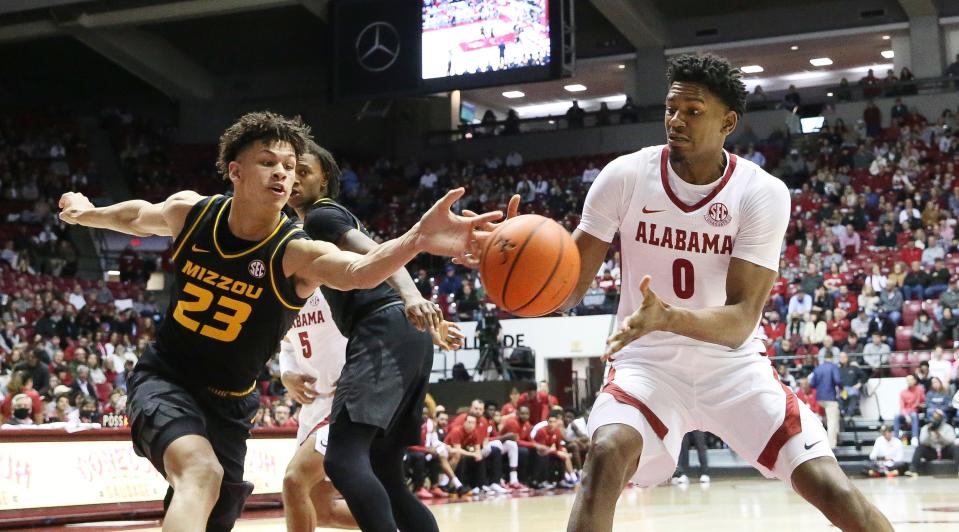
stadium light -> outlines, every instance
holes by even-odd
[[[749,74],[753,74],[760,73],[764,71],[764,67],[757,65],[750,65],[746,66],[742,66],[740,70],[744,73]]]
[[[895,54],[893,50],[885,50],[881,51],[881,56],[886,59],[890,59],[894,58]]]
[[[812,65],[817,67],[828,66],[833,64],[833,62],[830,58],[826,57],[820,58],[814,58],[809,61]]]
[[[625,64],[619,64],[618,67],[618,69],[625,69]]]
[[[507,98],[512,99],[521,98],[525,96],[525,93],[520,91],[514,90],[510,91],[506,91],[502,93],[503,96]]]
[[[882,38],[882,40],[890,40],[891,37],[888,35],[883,35]]]
[[[792,45],[790,48],[790,50],[795,51],[799,50],[799,46],[797,45]]]
[[[571,84],[565,86],[564,89],[569,92],[579,92],[586,91],[587,87],[581,84]]]
[[[834,93],[832,92],[827,92],[827,97],[833,97]]]

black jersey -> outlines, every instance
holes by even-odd
[[[155,357],[144,357],[141,363],[173,374],[184,380],[226,392],[247,393],[265,364],[277,350],[280,342],[306,300],[297,296],[292,278],[283,277],[282,258],[289,242],[307,235],[284,215],[273,232],[259,243],[237,239],[229,230],[227,221],[233,199],[215,195],[202,200],[189,211],[182,232],[174,242],[174,252],[171,259],[175,269],[171,301],[157,337]]]
[[[371,289],[361,289],[350,291],[340,291],[323,286],[321,289],[330,306],[334,322],[345,337],[349,337],[354,325],[359,321],[377,309],[386,305],[401,303],[400,296],[385,282]],[[335,243],[348,231],[355,229],[369,235],[358,219],[345,207],[329,199],[320,199],[307,212],[303,227],[310,238]]]

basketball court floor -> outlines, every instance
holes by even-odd
[[[751,480],[718,480],[709,485],[692,484],[686,487],[666,486],[644,489],[626,489],[619,502],[614,530],[618,532],[679,531],[707,530],[711,532],[765,532],[772,530],[809,532],[836,530],[816,511],[779,481]],[[498,497],[475,502],[463,502],[431,505],[441,530],[461,532],[556,532],[564,530],[573,501],[571,491],[553,495],[526,497]],[[857,480],[856,485],[889,517],[897,531],[959,531],[959,479],[922,477],[918,478]],[[283,519],[277,511],[259,517],[255,513],[236,524],[236,531],[285,531]],[[67,528],[86,530],[160,530],[157,522],[74,525]]]

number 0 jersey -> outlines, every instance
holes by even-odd
[[[272,233],[260,242],[243,241],[231,234],[227,222],[233,198],[214,196],[202,200],[191,209],[181,232],[175,241],[171,259],[175,269],[170,304],[156,342],[156,355],[161,369],[190,382],[213,388],[217,395],[242,395],[250,392],[256,378],[271,357],[306,300],[296,295],[293,279],[283,277],[282,258],[289,242],[307,235],[284,215]],[[158,361],[147,359],[142,362],[155,366]]]
[[[651,275],[651,288],[666,304],[692,309],[726,305],[726,280],[731,259],[735,257],[774,271],[778,270],[781,248],[791,209],[790,193],[784,183],[751,162],[726,153],[726,171],[718,181],[705,185],[686,184],[670,167],[668,146],[654,146],[617,158],[604,168],[588,192],[579,229],[606,242],[611,242],[615,233],[619,232],[622,246],[622,293],[617,316],[620,322],[641,306],[643,297],[638,287],[644,275]],[[740,347],[733,349],[662,331],[656,331],[636,340],[614,358],[617,362],[659,351],[664,347],[698,346],[717,356],[733,356],[766,351],[761,341],[752,336]]]

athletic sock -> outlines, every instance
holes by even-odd
[[[517,472],[515,469],[510,471],[509,476],[511,485],[512,484],[517,484],[518,482],[518,477]]]
[[[446,486],[449,482],[449,478],[445,473],[441,473],[438,478],[438,485],[442,487],[442,486]]]
[[[454,489],[459,489],[462,485],[461,481],[456,477],[452,477],[452,484]]]

